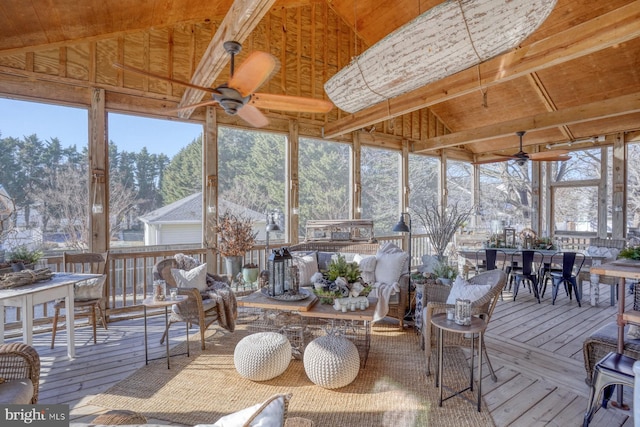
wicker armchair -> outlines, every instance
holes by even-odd
[[[38,399],[40,370],[40,359],[36,350],[32,347],[26,344],[20,343],[10,343],[6,344],[0,344],[0,377],[6,381],[0,384],[0,402],[4,403],[23,404],[36,404]],[[25,390],[24,385],[19,383],[30,379],[33,389],[31,390]]]
[[[162,336],[161,341],[161,345],[167,337],[169,327],[174,323],[187,321],[191,324],[195,323],[199,326],[201,338],[201,349],[205,350],[205,332],[207,328],[218,320],[218,313],[215,302],[211,300],[203,300],[199,290],[195,288],[177,288],[178,295],[188,295],[187,301],[179,304],[179,314],[172,312],[167,327]],[[176,288],[177,286],[175,279],[171,273],[171,269],[178,268],[178,262],[173,258],[167,258],[156,263],[153,270],[153,276],[154,280],[165,280],[168,288]],[[214,276],[215,280],[223,282],[227,282],[226,278],[219,276]]]
[[[430,321],[434,314],[445,313],[447,308],[454,308],[456,305],[445,304],[451,289],[449,286],[434,284],[427,284],[424,290],[424,300],[422,337],[426,354],[427,375],[430,375],[431,348],[435,348],[437,334]],[[491,285],[490,291],[478,300],[472,303],[472,314],[481,316],[488,324],[496,304],[506,283],[507,275],[503,270],[491,270],[477,275],[468,280],[471,285]],[[443,336],[445,346],[459,346],[468,345],[468,340],[464,334],[451,334],[445,332]],[[493,380],[498,381],[491,364],[483,342],[483,351]]]

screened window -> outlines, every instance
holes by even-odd
[[[350,155],[350,147],[345,144],[301,137],[299,151],[299,235],[304,238],[306,221],[310,219],[344,219],[350,217],[349,209],[350,203],[349,181],[350,171],[349,163]]]
[[[362,219],[373,219],[375,235],[391,235],[391,230],[398,220],[398,207],[400,203],[400,153],[386,150],[368,147],[362,147],[361,160],[362,204]]]
[[[265,237],[266,214],[276,212],[276,219],[284,233],[286,222],[283,215],[285,208],[285,152],[286,136],[280,134],[226,127],[220,127],[218,137],[218,166],[219,170],[218,181],[219,195],[218,193],[219,214],[229,211],[250,218],[254,221],[257,238],[262,241]],[[278,239],[278,235],[269,237]]]

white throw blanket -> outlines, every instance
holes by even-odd
[[[376,282],[375,286],[373,288],[370,293],[370,296],[378,298],[378,301],[375,310],[374,315],[373,322],[376,322],[382,319],[388,314],[389,308],[389,304],[390,296],[395,294],[396,292],[400,292],[398,282],[394,282],[393,284],[381,283]]]

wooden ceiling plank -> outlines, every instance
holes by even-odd
[[[555,35],[489,60],[480,65],[485,88],[578,58],[616,45],[640,36],[640,2],[634,2]],[[365,127],[378,122],[468,94],[478,89],[477,72],[473,67],[423,87],[380,103],[330,123],[325,130],[325,137],[330,138]]]
[[[429,139],[423,142],[415,142],[414,147],[414,152],[423,152],[491,139],[492,138],[508,136],[518,131],[529,131],[541,129],[545,129],[608,117],[612,117],[640,111],[640,92],[615,98],[572,107],[556,111],[542,113],[531,116],[494,124],[482,127],[453,133]]]
[[[223,42],[233,40],[241,43],[248,37],[272,6],[276,0],[235,0],[214,36],[198,65],[191,80],[191,84],[207,87],[211,86],[229,60],[229,56],[224,49]],[[185,106],[199,102],[206,92],[188,88],[184,93],[180,105]],[[190,108],[180,111],[180,117],[187,118],[191,115],[194,109]]]

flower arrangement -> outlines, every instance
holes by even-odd
[[[357,262],[346,262],[344,256],[340,255],[331,261],[326,272],[313,274],[311,280],[314,285],[314,293],[319,297],[322,304],[333,304],[335,298],[341,298],[350,296],[367,295],[371,290],[371,286],[365,283],[360,276],[361,273]]]
[[[254,246],[256,240],[257,232],[253,232],[252,220],[241,215],[236,215],[226,211],[219,219],[215,227],[218,238],[217,244],[213,246],[223,257],[238,256],[242,256]]]

